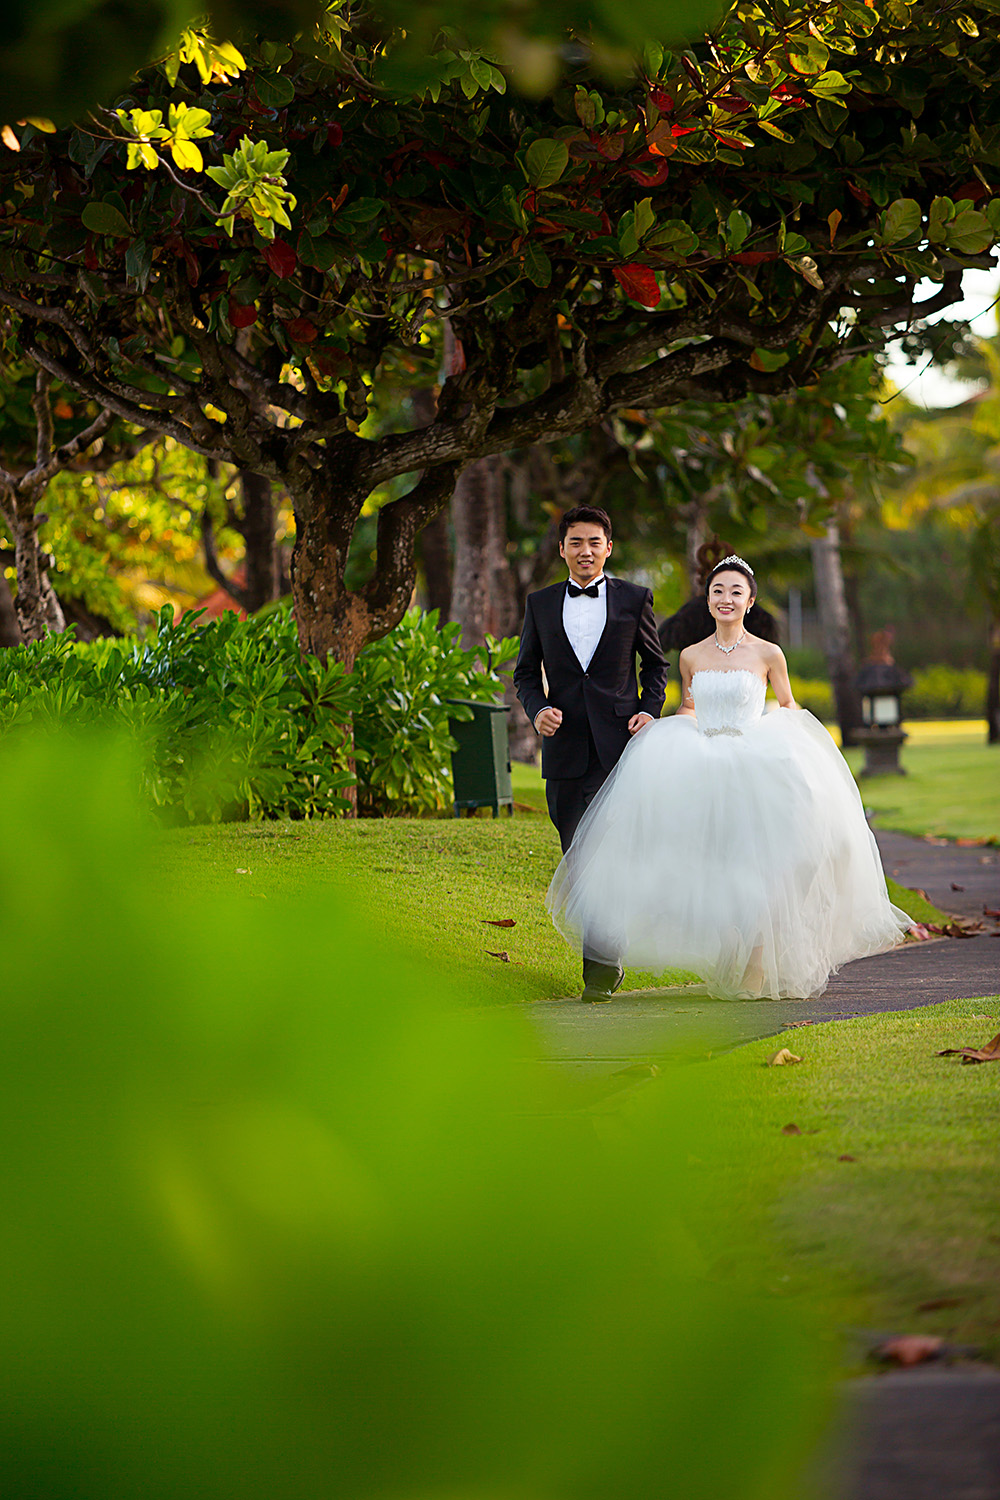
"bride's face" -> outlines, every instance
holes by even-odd
[[[743,574],[735,570],[727,570],[718,574],[713,578],[708,590],[708,602],[710,613],[718,623],[740,623],[745,615],[752,598],[751,590],[747,579]]]

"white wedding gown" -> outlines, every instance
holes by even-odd
[[[697,670],[690,684],[697,714],[653,721],[633,739],[587,811],[549,887],[548,908],[565,938],[596,959],[659,972],[671,967],[694,971],[720,997],[808,998],[822,994],[831,973],[848,961],[890,949],[899,942],[911,919],[890,903],[879,855],[850,771],[827,731],[807,710],[779,709],[763,714],[766,683],[750,669]]]

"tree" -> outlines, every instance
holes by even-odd
[[[973,350],[977,359],[968,367],[985,375],[990,383],[982,394],[956,408],[926,415],[911,409],[902,418],[905,439],[916,463],[908,482],[900,486],[890,502],[896,515],[911,521],[938,510],[968,536],[968,593],[986,611],[988,652],[986,717],[989,743],[1000,743],[1000,338],[974,340]]]
[[[958,300],[963,267],[983,263],[1000,227],[1000,203],[989,184],[1000,168],[997,92],[980,84],[998,73],[1000,20],[979,2],[960,13],[892,0],[877,8],[842,0],[766,15],[749,1],[732,6],[710,35],[683,49],[648,45],[629,76],[614,84],[593,69],[585,46],[556,90],[537,101],[512,95],[505,73],[485,56],[438,37],[417,87],[386,86],[406,44],[361,11],[329,13],[324,36],[306,46],[260,42],[235,59],[202,37],[202,71],[173,57],[145,73],[121,104],[66,132],[24,126],[0,170],[7,219],[0,235],[0,298],[21,315],[25,349],[50,373],[116,413],[285,487],[295,507],[297,533],[291,582],[302,647],[352,662],[361,645],[398,621],[413,591],[415,535],[447,502],[459,472],[472,461],[585,429],[620,411],[792,390],[875,345],[914,314],[914,288],[927,275],[941,283],[922,313]],[[460,351],[428,422],[368,437],[369,395],[376,380],[436,384],[445,319]],[[356,590],[344,583],[352,534],[372,493],[402,481],[411,486],[379,509],[376,569]]]
[[[138,431],[119,421],[113,412],[76,398],[70,403],[45,369],[23,361],[5,365],[0,389],[0,514],[12,538],[17,583],[16,616],[22,639],[32,642],[66,627],[61,605],[49,578],[50,556],[39,542],[39,532],[48,517],[39,510],[55,477],[69,469],[100,471],[137,452],[156,436],[151,430]]]

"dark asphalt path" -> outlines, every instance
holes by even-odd
[[[966,917],[983,918],[984,906],[1000,911],[1000,849],[988,846],[964,847],[908,837],[874,829],[886,873],[910,889],[923,889],[934,905],[945,911]]]

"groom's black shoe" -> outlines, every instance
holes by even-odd
[[[624,970],[620,965],[603,964],[591,959],[584,959],[583,968],[584,986],[581,999],[585,1001],[610,1001],[613,995],[623,982]]]

